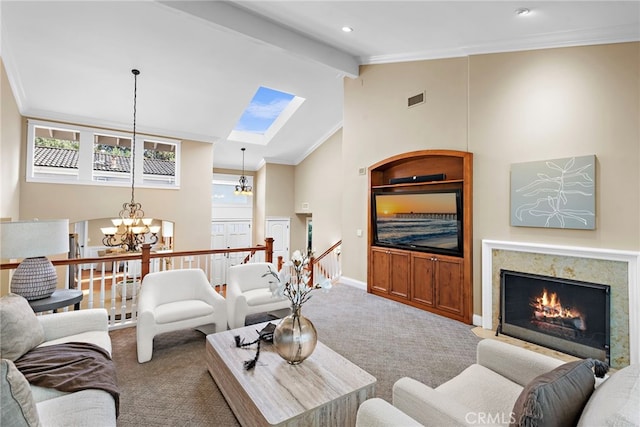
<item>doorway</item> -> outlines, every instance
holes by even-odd
[[[306,220],[306,246],[307,254],[311,254],[313,252],[312,231],[313,233],[312,221],[312,217],[307,217]]]
[[[237,220],[235,221],[212,221],[211,228],[211,249],[243,248],[251,246],[251,220]],[[216,254],[213,257],[213,270],[214,272],[213,283],[226,283],[226,274],[228,267],[242,262],[248,252],[232,252],[234,253]]]
[[[274,239],[273,246],[273,260],[274,264],[277,263],[278,256],[282,256],[284,261],[288,261],[289,257],[290,233],[290,218],[268,218],[266,221],[266,237],[271,237]]]

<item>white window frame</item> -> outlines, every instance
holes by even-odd
[[[237,196],[244,199],[244,203],[225,203],[220,200],[213,197],[213,185],[216,184],[236,187],[239,182],[240,175],[234,175],[214,173],[212,178],[211,211],[211,216],[213,221],[237,220],[244,219],[252,220],[253,216],[253,196]],[[253,186],[253,177],[245,175],[249,184]]]
[[[132,135],[124,132],[74,125],[69,125],[39,120],[28,119],[26,169],[26,181],[31,182],[121,187],[127,187],[131,185],[130,179],[126,181],[108,181],[94,180],[93,173],[93,160],[94,138],[95,134],[116,136],[130,139]],[[78,175],[71,177],[63,172],[46,176],[36,176],[36,168],[34,164],[35,142],[35,127],[42,127],[80,132],[78,159]],[[144,157],[144,141],[150,141],[175,145],[175,173],[173,183],[166,179],[159,183],[148,182],[153,175],[143,175],[145,168],[137,166],[135,172],[135,184],[137,188],[180,189],[180,175],[181,145],[179,140],[163,138],[142,134],[136,134],[136,165],[143,165]],[[143,182],[146,177],[147,182]]]

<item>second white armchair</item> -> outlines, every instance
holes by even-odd
[[[262,262],[241,264],[230,267],[226,293],[228,324],[230,329],[245,327],[245,319],[247,315],[289,309],[291,304],[287,297],[273,297],[269,282],[275,280],[274,276],[266,275],[270,268],[277,273],[276,267],[272,263]]]

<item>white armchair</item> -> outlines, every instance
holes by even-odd
[[[137,331],[137,355],[139,363],[147,362],[152,358],[153,346],[153,340],[156,335],[167,332],[206,325],[215,324],[216,331],[226,330],[227,317],[226,306],[224,298],[215,292],[201,269],[181,269],[156,272],[147,274],[144,278],[140,289],[138,310]]]
[[[396,420],[408,418],[406,426],[466,426],[476,423],[491,426],[498,424],[509,424],[511,411],[524,386],[537,376],[561,365],[564,361],[495,340],[486,339],[479,342],[477,349],[477,362],[452,379],[434,389],[414,379],[406,377],[400,379],[393,385],[392,404],[380,399],[367,401],[359,409],[356,427],[384,427],[396,426]],[[497,422],[477,421],[478,414],[489,415],[498,418]]]
[[[285,297],[274,297],[270,289],[269,281],[276,280],[272,275],[264,276],[268,272],[269,266],[274,272],[278,271],[272,263],[262,262],[241,264],[230,267],[226,293],[228,324],[230,329],[240,328],[245,326],[246,315],[286,309],[290,309],[291,302]]]
[[[400,379],[393,385],[392,404],[380,398],[369,399],[361,404],[357,412],[356,427],[395,427],[442,426],[575,425],[582,427],[613,425],[640,426],[640,365],[631,365],[614,373],[606,380],[595,379],[588,360],[569,363],[523,348],[492,339],[484,339],[477,346],[477,361],[455,377],[434,389],[416,380],[406,377]],[[585,363],[577,369],[575,363]]]

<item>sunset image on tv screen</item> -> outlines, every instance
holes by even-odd
[[[435,248],[451,250],[458,250],[457,192],[442,192],[438,193],[375,194],[377,243],[402,246],[426,248]]]

